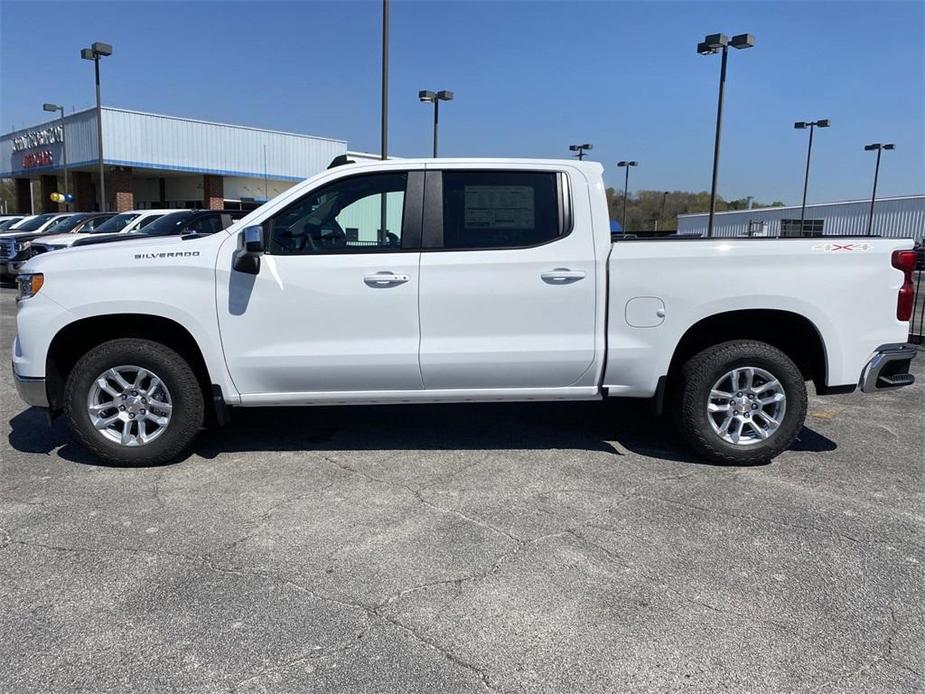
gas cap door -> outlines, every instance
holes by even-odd
[[[626,304],[625,311],[625,321],[630,326],[640,328],[648,328],[660,326],[664,321],[666,313],[664,301],[657,297],[644,296],[631,298]]]

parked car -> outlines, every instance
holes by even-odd
[[[819,394],[881,391],[909,385],[915,349],[906,343],[912,306],[913,241],[872,237],[846,239],[686,238],[611,240],[602,167],[592,162],[479,159],[390,160],[338,166],[292,188],[221,232],[204,235],[147,236],[35,257],[19,276],[18,335],[12,350],[14,378],[24,402],[66,415],[75,438],[102,460],[123,465],[151,465],[173,460],[187,450],[207,417],[224,423],[229,407],[538,400],[597,400],[611,396],[652,399],[656,410],[672,409],[682,435],[703,458],[724,463],[751,464],[767,461],[790,446],[805,422],[808,380]]]
[[[75,213],[46,213],[38,215],[31,215],[22,219],[0,234],[0,281],[9,281],[15,277],[23,263],[34,255],[31,248],[32,240],[44,234],[55,222],[73,215]]]
[[[23,219],[24,215],[12,216],[6,215],[1,217],[0,218],[0,231],[3,231],[9,228],[9,227]]]
[[[230,226],[234,221],[243,217],[248,212],[237,210],[175,210],[161,216],[147,225],[132,233],[118,236],[110,235],[90,236],[76,240],[72,246],[83,246],[116,241],[128,241],[140,235],[151,237],[192,234],[207,234],[214,233]]]
[[[88,235],[93,234],[93,239],[101,241],[105,238],[116,237],[121,234],[126,234],[138,231],[171,211],[166,209],[156,209],[154,210],[138,210],[109,215],[109,218],[90,228],[79,230]],[[90,236],[76,236],[69,234],[55,234],[57,235],[42,238],[42,246],[37,249],[41,252],[52,250],[57,250],[68,247]]]

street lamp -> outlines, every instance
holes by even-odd
[[[105,212],[105,188],[103,154],[101,102],[100,89],[100,77],[99,58],[112,55],[112,45],[100,42],[95,42],[88,48],[81,49],[81,59],[94,61],[95,73],[97,120],[98,154],[98,162],[100,182],[100,212]]]
[[[451,101],[454,97],[454,93],[450,91],[444,90],[436,92],[428,90],[421,90],[418,95],[419,99],[422,103],[434,103],[433,144],[433,158],[438,158],[438,143],[439,101]]]
[[[704,41],[697,45],[697,52],[702,55],[711,55],[721,51],[722,55],[718,99],[711,191],[707,236],[712,236],[714,223],[720,142],[725,82],[726,78],[728,47],[730,45],[738,50],[755,46],[755,37],[750,34],[742,34],[734,36],[730,41],[725,34],[713,34],[705,37]]]
[[[65,200],[66,200],[69,193],[68,170],[67,151],[67,146],[65,130],[65,120],[64,107],[56,104],[46,103],[42,105],[45,112],[60,112],[60,124],[62,136],[62,156]],[[69,209],[68,203],[65,202],[65,210]]]
[[[576,157],[581,161],[582,161],[586,151],[594,149],[592,144],[585,143],[585,144],[570,145],[569,150],[573,152],[577,152]]]
[[[658,231],[658,223],[660,219],[664,217],[665,207],[669,191],[663,191],[659,214],[657,219],[656,219],[654,231]]]
[[[875,167],[875,173],[873,183],[873,189],[870,207],[868,229],[867,236],[872,235],[872,227],[877,186],[879,171],[881,154],[883,150],[895,150],[895,144],[887,144],[875,143],[864,146],[865,151],[877,151],[877,155]]]
[[[628,180],[630,168],[638,166],[638,162],[634,161],[619,161],[616,166],[625,168],[625,180],[623,201],[622,222],[623,231],[625,234],[627,229],[626,218],[626,212],[628,189]]]
[[[806,203],[810,166],[814,129],[816,127],[825,128],[830,127],[830,119],[822,119],[817,121],[805,122],[802,121],[794,123],[794,129],[810,129],[804,181],[804,185],[801,209],[800,228],[801,236],[805,230],[804,229],[805,209]]]

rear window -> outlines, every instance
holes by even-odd
[[[443,248],[450,249],[513,248],[537,245],[553,240],[560,235],[560,222],[557,175],[551,172],[444,171],[443,176]]]

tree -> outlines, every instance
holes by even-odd
[[[608,186],[606,193],[610,218],[619,221],[628,232],[656,230],[656,221],[658,230],[673,230],[677,228],[677,216],[682,214],[709,212],[710,198],[709,192],[664,191],[642,190],[630,193],[627,199],[626,212],[627,220],[623,225],[623,192]],[[748,209],[750,199],[744,198],[728,201],[717,195],[716,211]],[[752,207],[768,207],[783,206],[782,202],[763,203],[752,199]]]

